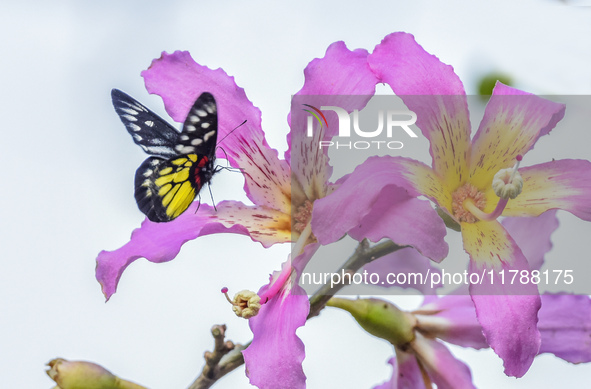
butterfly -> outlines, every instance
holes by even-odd
[[[218,127],[217,118],[217,106],[214,98],[209,92],[204,92],[197,98],[189,112],[180,132],[156,114],[130,96],[114,88],[111,93],[114,108],[135,143],[151,156],[144,161],[137,170],[135,176],[135,199],[140,210],[153,222],[168,222],[179,216],[189,207],[204,185],[209,184],[216,170],[214,166]]]

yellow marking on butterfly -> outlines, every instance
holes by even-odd
[[[170,201],[171,202],[175,195],[178,191],[181,185],[178,184],[174,186],[171,191],[167,193],[165,197],[162,199],[162,203],[165,207],[169,205]],[[167,212],[168,214],[168,209]]]
[[[159,189],[158,195],[162,197],[168,193],[172,187],[172,185],[171,184],[167,184],[163,186]]]
[[[167,175],[171,173],[173,169],[171,167],[167,167],[167,168],[161,170],[160,173],[162,175]]]
[[[174,218],[178,216],[187,209],[193,200],[195,196],[195,192],[193,188],[189,182],[186,181],[182,184],[177,185],[179,189],[172,201],[166,208],[166,212],[168,216]]]
[[[167,175],[163,175],[157,178],[154,182],[157,186],[161,187],[168,183],[169,183],[174,179],[175,175],[173,174],[169,174]]]
[[[195,154],[190,154],[186,156],[193,162],[196,162],[198,158],[199,157]]]
[[[182,158],[178,158],[172,161],[172,164],[177,165],[181,165],[187,162],[187,158],[181,157]]]
[[[176,173],[174,176],[174,182],[177,183],[185,181],[187,181],[189,177],[189,170],[188,168],[184,168]]]

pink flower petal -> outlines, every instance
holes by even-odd
[[[309,298],[297,284],[293,284],[289,282],[263,305],[258,315],[248,320],[254,336],[252,343],[243,353],[246,366],[246,373],[251,383],[261,389],[289,388],[298,389],[305,389],[305,377],[302,367],[302,363],[305,357],[304,344],[296,335],[296,330],[305,324],[309,310]],[[310,248],[294,260],[294,266],[298,263],[307,261],[316,249]],[[272,283],[261,288],[258,295],[264,295],[266,291],[275,285]]]
[[[139,228],[133,231],[130,241],[119,249],[112,251],[102,251],[97,258],[96,277],[102,287],[103,292],[107,300],[116,292],[118,282],[124,270],[134,261],[142,257],[156,263],[169,261],[175,258],[183,244],[200,236],[216,233],[236,233],[250,236],[254,241],[259,241],[267,247],[274,243],[291,241],[291,234],[289,220],[289,215],[280,214],[276,211],[258,207],[248,207],[238,202],[224,201],[217,204],[218,212],[206,204],[193,203],[182,215],[170,222],[164,223],[155,223],[146,219]],[[275,233],[271,233],[265,228],[276,228]],[[280,218],[287,217],[287,222]],[[200,209],[196,212],[198,205]],[[285,230],[283,234],[281,227]]]
[[[362,271],[366,271],[372,273],[380,274],[380,279],[386,279],[389,273],[398,274],[421,274],[425,277],[429,274],[436,273],[440,273],[440,269],[431,266],[431,261],[426,257],[422,255],[411,247],[402,249],[371,262],[363,267]],[[392,287],[407,288],[413,288],[424,294],[431,294],[436,293],[436,289],[441,287],[442,283],[437,283],[432,287],[430,282],[425,283],[421,283],[419,278],[417,283],[408,282],[392,284],[385,283],[375,285],[388,288]]]
[[[172,54],[163,53],[159,59],[154,60],[149,68],[142,72],[148,92],[162,96],[167,111],[175,121],[183,122],[196,97],[206,90],[214,95],[218,108],[218,142],[221,147],[216,154],[219,159],[228,157],[232,166],[242,168],[245,178],[245,191],[253,203],[284,211],[289,213],[289,197],[284,194],[289,193],[290,177],[289,165],[284,161],[279,160],[277,151],[268,146],[261,127],[261,112],[248,99],[243,89],[237,86],[233,77],[228,76],[222,69],[212,70],[195,62],[188,52],[177,51]],[[224,137],[246,119],[247,123],[222,141]]]
[[[541,304],[536,285],[527,284],[522,286],[518,275],[511,285],[512,270],[529,270],[527,260],[515,245],[516,250],[512,265],[494,268],[487,266],[477,266],[474,260],[470,262],[470,273],[486,274],[482,284],[470,284],[470,291],[476,310],[477,316],[487,341],[494,351],[504,361],[505,373],[510,376],[521,377],[527,372],[539,350],[540,344],[540,334],[536,326],[538,321],[537,314]],[[489,270],[494,271],[493,284],[490,283]],[[497,273],[504,269],[505,276],[504,281]]]
[[[443,223],[433,210],[428,210],[429,205],[425,202],[418,206],[416,201],[409,201],[410,197],[422,194],[437,198],[439,202],[452,204],[448,193],[443,189],[437,176],[425,165],[409,159],[390,157],[371,157],[355,169],[332,194],[315,202],[312,219],[312,229],[321,244],[326,244],[336,241],[352,229],[360,225],[367,215],[376,215],[371,213],[386,186],[394,185],[405,189],[409,193],[406,197],[403,193],[394,189],[386,189],[398,193],[396,198],[389,199],[394,212],[398,211],[402,219],[411,216],[402,206],[398,210],[394,200],[405,201],[405,207],[411,207],[427,218],[426,223],[418,223],[417,218],[394,220],[399,226],[389,226],[388,235],[394,237],[398,234],[405,240],[410,239],[418,245],[422,244],[416,240],[424,240],[423,247],[417,249],[436,260],[441,260],[446,247],[425,235],[413,237],[404,236],[402,229],[418,226],[425,234],[436,231],[444,231]],[[370,234],[375,237],[380,235],[378,231],[374,231]],[[413,244],[409,242],[397,242],[401,244]],[[437,236],[443,237],[440,232]]]
[[[320,98],[323,102],[329,101],[331,105],[339,106],[350,112],[356,109],[362,109],[375,92],[375,85],[379,82],[367,63],[368,52],[363,49],[349,50],[343,42],[335,42],[329,46],[324,57],[312,60],[304,70],[305,82],[301,90],[297,92],[295,96],[308,96],[312,99]],[[292,122],[291,112],[288,118],[291,129],[305,128],[305,124]],[[288,142],[289,148],[285,155],[285,159],[289,160],[291,155],[291,145],[292,141],[288,135]],[[320,104],[312,100],[308,104],[320,107]],[[335,129],[339,127],[328,125],[329,130]],[[327,136],[336,135],[332,131]],[[328,100],[320,96],[329,96]],[[291,107],[298,110],[302,107]]]
[[[550,239],[552,233],[558,228],[559,222],[556,216],[556,211],[548,211],[537,217],[509,218],[505,218],[502,223],[505,228],[520,248],[529,263],[531,269],[540,269],[544,262],[544,257],[546,253],[550,251],[552,247],[552,243]]]
[[[488,103],[477,133],[472,142],[472,148],[470,168],[470,180],[472,184],[481,189],[488,188],[491,184],[493,176],[501,169],[512,167],[516,162],[517,155],[523,155],[532,148],[539,137],[547,133],[563,118],[565,111],[565,105],[552,102],[534,95],[497,83],[492,95]]]
[[[472,382],[471,372],[467,365],[453,356],[446,346],[439,341],[423,337],[421,334],[417,333],[417,336],[411,345],[416,354],[419,361],[424,367],[432,381],[436,384],[438,389],[462,389],[475,388]]]
[[[587,296],[581,296],[565,294],[543,294],[542,299],[542,307],[539,312],[539,321],[538,325],[541,335],[541,342],[540,353],[552,353],[556,356],[572,363],[578,363],[591,362],[591,299]]]
[[[450,295],[434,299],[412,312],[418,320],[418,327],[423,333],[427,333],[431,336],[439,338],[449,343],[452,343],[464,347],[472,347],[478,349],[490,347],[489,346],[482,332],[482,328],[477,318],[474,305],[470,296],[466,295]]]
[[[431,259],[438,261],[446,257],[448,252],[448,247],[444,240],[446,233],[445,224],[433,209],[428,201],[420,200],[410,196],[405,189],[392,185],[384,187],[369,211],[363,218],[360,223],[348,232],[350,236],[359,241],[365,238],[378,243],[382,238],[387,238],[400,245],[409,245],[413,247],[423,255]]]
[[[394,33],[385,37],[368,58],[370,66],[382,81],[389,84],[392,89],[417,116],[416,124],[430,141],[430,152],[433,159],[433,168],[452,191],[468,178],[467,160],[470,146],[470,126],[467,102],[463,85],[451,66],[443,64],[438,58],[428,53],[417,43],[412,35],[404,33]]]
[[[425,389],[424,382],[421,371],[416,358],[413,354],[404,352],[397,349],[396,352],[396,357],[393,357],[387,362],[392,366],[393,370],[392,375],[390,380],[380,385],[374,387],[373,389]]]
[[[586,221],[591,221],[591,162],[584,160],[558,160],[518,169],[524,180],[523,192],[515,199],[509,201],[503,213],[506,216],[537,216],[550,209],[563,209]]]

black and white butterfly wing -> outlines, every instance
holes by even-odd
[[[184,154],[194,153],[200,156],[204,156],[211,160],[215,159],[215,151],[217,140],[218,127],[217,118],[217,106],[214,98],[209,92],[204,92],[198,98],[193,105],[188,114],[179,137],[180,145],[176,146],[177,152]]]
[[[118,115],[136,144],[137,144],[148,154],[170,158],[178,155],[180,153],[174,148],[180,145],[180,133],[156,114],[148,109],[132,97],[117,89],[112,89],[111,94],[113,105]]]

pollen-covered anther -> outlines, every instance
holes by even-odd
[[[299,205],[293,215],[293,228],[295,232],[301,233],[309,222],[312,214],[313,203],[308,200],[306,200],[303,205]]]
[[[235,294],[234,299],[229,299],[227,293],[227,287],[222,290],[228,300],[232,305],[232,309],[237,316],[243,318],[248,319],[257,315],[261,307],[260,301],[260,297],[254,292],[247,290],[243,290]]]
[[[464,203],[468,200],[472,202],[478,209],[483,210],[486,204],[485,194],[478,190],[474,185],[467,183],[455,191],[452,195],[452,210],[455,218],[461,222],[476,223],[474,222],[480,220],[464,207]]]
[[[512,168],[503,169],[496,173],[493,179],[492,187],[497,196],[503,199],[514,199],[522,192],[523,184],[524,183],[523,179],[517,170]]]

